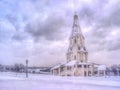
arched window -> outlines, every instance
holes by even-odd
[[[83,62],[83,60],[80,61]]]
[[[85,50],[86,50],[85,46],[84,49]]]
[[[76,43],[76,39],[74,39],[74,43]]]
[[[75,61],[76,59],[76,54],[74,57]]]

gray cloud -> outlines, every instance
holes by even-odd
[[[7,14],[5,18],[14,26],[16,30],[19,28],[17,24],[17,18],[14,14],[14,17],[13,14],[8,14],[8,16]]]
[[[18,32],[14,34],[11,39],[13,40],[20,41],[20,42],[26,39],[26,37],[24,33],[20,33]]]
[[[79,14],[80,18],[85,24],[85,25],[90,26],[92,27],[91,32],[92,30],[91,36],[90,34],[91,38],[91,39],[90,43],[97,44],[99,45],[98,49],[95,50],[103,50],[105,49],[109,51],[113,50],[120,49],[119,44],[120,46],[119,42],[119,38],[116,38],[116,42],[114,42],[114,39],[110,36],[108,35],[113,31],[115,30],[112,28],[120,28],[120,17],[119,19],[120,13],[120,5],[119,7],[120,2],[118,1],[117,3],[113,4],[108,0],[105,0],[105,2],[101,1],[94,2],[93,1],[94,5],[93,4],[89,5],[83,5],[83,7],[79,10]],[[111,39],[110,40],[110,41],[106,39],[107,38]]]
[[[65,26],[65,23],[62,17],[53,15],[54,16],[48,16],[48,18],[44,21],[43,22],[39,20],[41,19],[39,17],[38,21],[34,21],[27,24],[25,30],[27,32],[36,40],[39,40],[41,36],[42,37],[43,37],[48,40],[60,39],[60,35],[62,34],[61,28]]]
[[[120,50],[120,41],[119,43],[120,39],[116,41],[115,39],[115,41],[107,42],[107,48],[108,46],[107,50],[111,51]]]
[[[88,25],[92,23],[95,17],[95,13],[91,8],[87,6],[83,6],[81,10],[79,10],[79,15],[80,21],[82,21],[87,24],[88,24]]]
[[[84,37],[87,39],[86,43],[88,43],[89,54],[90,58],[89,59],[98,61],[99,59],[103,60],[103,62],[109,62],[110,58],[112,63],[113,62],[114,62],[113,58],[115,57],[114,54],[118,53],[119,48],[120,50],[120,45],[119,40],[120,42],[120,37],[118,33],[112,36],[111,33],[115,31],[119,32],[120,24],[120,17],[119,19],[120,13],[120,5],[119,7],[120,1],[108,0],[98,0],[96,1],[94,0],[90,2],[87,2],[87,0],[83,1],[77,1],[71,0],[63,1],[65,0],[60,1],[56,0],[47,1],[49,0],[24,0],[18,1],[16,0],[17,4],[15,2],[11,2],[14,4],[8,4],[12,1],[9,1],[6,7],[6,11],[3,9],[4,8],[0,9],[5,11],[0,12],[2,13],[6,12],[5,19],[4,23],[0,25],[1,28],[2,26],[2,30],[0,30],[0,44],[2,43],[1,40],[3,41],[7,41],[9,40],[11,44],[10,45],[12,46],[8,46],[9,42],[7,42],[4,46],[4,42],[1,48],[2,50],[0,60],[7,62],[8,57],[12,58],[15,59],[10,61],[12,62],[21,61],[26,59],[27,57],[30,61],[31,65],[41,65],[41,64],[45,65],[60,62],[65,59],[65,55],[67,48],[68,42],[70,41],[66,41],[66,37],[70,37],[69,36],[70,31],[71,33],[73,20],[74,10],[78,12],[80,24],[82,28],[81,28],[83,32],[86,36]],[[5,55],[7,50],[8,54],[8,55],[7,57],[1,58],[1,57]],[[89,30],[84,32],[84,28],[91,29]],[[116,62],[118,62],[117,60],[119,56],[119,54],[117,58],[116,57]],[[12,6],[12,7],[16,9],[8,8]],[[61,57],[57,56],[61,54]],[[49,63],[48,60],[52,60]],[[19,43],[17,42],[15,41],[19,41]],[[8,48],[10,48],[9,52]],[[107,57],[107,56],[111,56],[111,57]],[[35,42],[38,41],[40,42]],[[111,55],[112,52],[112,56]]]

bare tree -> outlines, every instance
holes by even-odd
[[[24,72],[25,66],[22,64],[16,64],[18,63],[14,64],[14,70],[17,72]]]

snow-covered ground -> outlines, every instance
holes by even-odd
[[[0,90],[120,90],[120,77],[64,77],[48,75],[38,74],[29,74],[29,77],[27,78],[25,78],[25,74],[16,73],[6,72],[0,72]]]

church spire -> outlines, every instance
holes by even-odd
[[[74,18],[73,27],[76,25],[79,25],[79,22],[77,13],[75,12]]]
[[[81,29],[79,25],[79,19],[77,13],[75,12],[73,24],[72,31],[72,36],[74,36],[76,34],[81,34],[82,35]]]

